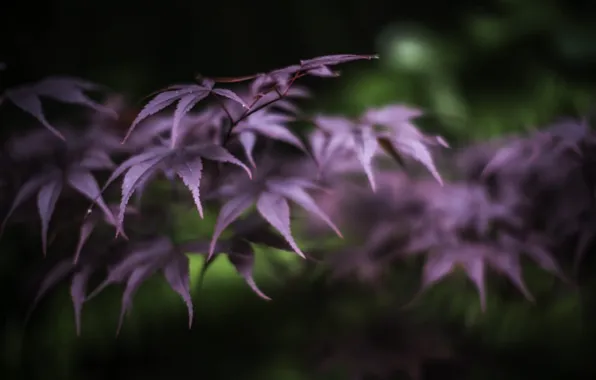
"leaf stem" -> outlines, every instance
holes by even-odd
[[[280,92],[277,85],[271,90],[262,95],[258,95],[249,106],[247,110],[236,120],[230,119],[232,120],[231,125],[222,144],[224,146],[230,141],[233,129],[242,121],[253,114],[267,107],[284,98],[288,93],[291,87],[296,80],[305,75],[306,74],[300,73],[296,73],[290,80],[286,88],[283,92]],[[276,91],[277,97],[260,105],[257,107],[253,108],[256,103],[265,95],[272,91]]]

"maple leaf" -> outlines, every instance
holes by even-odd
[[[84,132],[80,139],[73,138],[66,141],[48,140],[49,134],[35,132],[30,136],[26,135],[22,138],[25,142],[34,143],[30,146],[16,139],[10,147],[17,156],[22,153],[21,148],[26,150],[25,157],[30,158],[29,149],[41,148],[41,156],[44,166],[40,172],[33,175],[21,185],[0,227],[0,233],[4,231],[7,222],[18,207],[37,193],[37,203],[42,229],[42,248],[44,255],[47,251],[47,235],[49,226],[57,201],[65,186],[72,188],[78,193],[95,202],[100,208],[108,220],[113,220],[113,214],[103,199],[101,191],[92,171],[97,170],[110,169],[114,165],[106,151],[94,146],[92,142],[86,139]],[[69,131],[66,135],[80,136]]]
[[[506,276],[519,291],[530,301],[535,301],[522,279],[522,268],[518,257],[519,251],[508,252],[502,250],[497,247],[479,244],[464,244],[453,247],[444,248],[434,254],[430,254],[425,264],[422,282],[422,291],[443,279],[449,274],[453,272],[457,265],[460,265],[467,275],[477,288],[480,299],[481,308],[484,312],[486,308],[485,265],[490,266]],[[538,262],[544,268],[548,268],[551,272],[559,273],[558,267],[546,252],[533,250],[530,252],[540,252],[539,258],[546,260]]]
[[[362,163],[354,153],[354,145],[350,135],[344,134],[335,134],[331,135],[320,129],[314,129],[308,136],[309,144],[312,156],[316,165],[317,173],[319,179],[331,180],[339,174],[348,174],[362,172]]]
[[[252,246],[248,240],[236,237],[232,239],[221,240],[214,246],[214,255],[209,259],[207,259],[200,273],[200,283],[202,283],[206,272],[217,257],[221,255],[225,255],[227,259],[255,294],[261,298],[267,300],[271,300],[271,298],[261,291],[256,284],[253,276],[254,260],[255,253]],[[210,246],[209,242],[198,241],[194,242],[183,243],[179,246],[182,252],[191,253],[207,254],[210,250]]]
[[[401,155],[403,154],[412,158],[423,164],[431,173],[439,183],[443,182],[436,168],[430,152],[427,146],[440,145],[448,148],[448,144],[439,136],[426,136],[417,128],[411,123],[411,119],[420,115],[421,111],[400,105],[391,105],[383,107],[369,110],[364,114],[362,118],[365,122],[375,126],[380,126],[382,129],[376,133],[376,137],[383,150],[400,163],[402,163]]]
[[[306,89],[289,83],[288,78],[284,76],[279,76],[275,77],[268,74],[259,74],[256,78],[250,85],[249,90],[248,97],[253,99],[253,107],[258,108],[264,104],[268,104],[292,112],[296,112],[295,106],[290,102],[280,99],[282,94],[284,98],[304,98],[309,96],[310,94]]]
[[[203,166],[203,160],[207,160],[224,163],[231,163],[240,167],[252,178],[251,170],[224,148],[215,144],[207,143],[189,145],[171,148],[163,145],[157,145],[149,148],[145,151],[133,156],[122,163],[116,168],[104,186],[106,188],[119,177],[124,174],[121,190],[122,194],[119,213],[117,218],[118,234],[123,233],[124,214],[131,196],[155,175],[160,172],[167,174],[174,173],[180,178],[191,193],[199,214],[203,217],[203,211],[200,199],[199,188],[201,182]]]
[[[484,165],[480,179],[492,185],[501,202],[507,202],[525,210],[526,223],[560,242],[572,240],[576,242],[574,258],[574,267],[577,272],[581,257],[591,239],[594,222],[592,215],[594,206],[593,188],[594,179],[590,169],[593,160],[590,156],[593,138],[585,121],[564,119],[543,129],[522,137],[516,136],[512,138],[491,156],[483,161]],[[535,220],[542,220],[540,228],[535,225]],[[555,194],[565,194],[564,198]],[[550,205],[545,209],[544,204]]]
[[[328,163],[340,149],[349,150],[355,153],[358,160],[364,170],[373,191],[376,190],[376,184],[373,172],[373,160],[377,152],[378,143],[374,131],[370,125],[365,125],[354,122],[349,119],[341,117],[326,116],[319,116],[314,119],[315,125],[328,134],[327,142],[322,139],[320,134],[312,136],[319,139],[312,140],[314,156],[320,164]]]
[[[159,93],[142,109],[130,127],[124,139],[125,142],[139,123],[146,118],[159,112],[176,102],[178,103],[173,117],[173,122],[171,130],[171,143],[174,147],[178,140],[178,135],[179,125],[184,116],[197,104],[212,94],[218,96],[232,100],[246,107],[248,107],[240,97],[232,91],[227,89],[214,88],[215,82],[206,78],[201,84],[176,85],[170,86]]]
[[[212,246],[214,254],[207,257],[199,276],[199,283],[202,284],[205,275],[211,265],[218,256],[225,254],[228,260],[249,286],[254,293],[266,300],[271,299],[258,288],[253,277],[254,257],[255,253],[252,245],[262,245],[271,248],[282,250],[292,250],[292,248],[284,238],[270,231],[267,222],[253,214],[244,218],[233,221],[228,228],[232,233],[230,238],[218,240],[214,245],[212,242],[193,241],[179,245],[184,252],[188,252],[204,254],[208,254]]]
[[[425,268],[424,288],[443,278],[459,263],[479,290],[482,308],[485,308],[484,266],[488,265],[505,275],[529,299],[533,299],[523,282],[519,259],[520,255],[527,255],[545,270],[565,280],[561,270],[546,248],[550,241],[536,233],[530,234],[524,231],[524,222],[507,207],[491,200],[481,187],[447,186],[442,188],[438,192],[426,191],[425,196],[429,207],[425,210],[426,214],[410,232],[411,239],[402,251],[407,254],[429,253],[429,260]]]
[[[70,277],[70,292],[74,310],[76,334],[80,336],[81,326],[81,317],[83,306],[87,299],[87,292],[88,282],[97,269],[105,264],[107,259],[108,263],[112,256],[116,256],[121,253],[122,245],[117,242],[107,242],[106,244],[94,245],[85,248],[85,255],[76,263],[71,259],[62,259],[52,266],[50,270],[45,273],[39,285],[34,298],[27,312],[25,320],[29,320],[30,317],[42,298],[48,294],[51,289],[56,287],[60,283]]]
[[[117,333],[121,330],[124,314],[131,310],[133,297],[141,285],[158,271],[162,271],[170,287],[182,297],[188,309],[189,327],[192,328],[193,312],[193,304],[190,294],[189,271],[189,263],[186,254],[206,254],[209,250],[210,246],[209,242],[200,240],[192,240],[174,244],[168,237],[158,237],[149,240],[132,243],[121,253],[119,259],[108,267],[108,275],[88,296],[75,299],[89,301],[100,293],[107,287],[113,284],[124,284],[125,288],[122,298],[122,304]],[[255,224],[253,220],[238,222],[233,225],[238,234],[234,238],[223,240],[218,242],[215,250],[218,255],[225,255],[238,273],[258,296],[267,300],[271,299],[261,291],[256,284],[253,277],[254,253],[251,243],[260,244],[264,243],[270,246],[285,247],[285,243],[278,240],[274,235],[262,230],[260,224]],[[66,271],[72,271],[73,263],[64,261],[56,269],[56,273],[66,276]],[[213,261],[208,259],[201,272],[201,280],[210,265]]]
[[[72,126],[60,126],[59,131],[66,140],[56,140],[52,133],[45,129],[32,130],[9,139],[6,146],[8,155],[13,159],[20,162],[45,164],[49,161],[59,160],[65,164],[79,160],[85,160],[86,164],[96,167],[101,170],[110,168],[114,166],[111,155],[120,151],[122,146],[119,142],[117,135],[96,125],[92,125],[83,129],[79,129]]]
[[[256,141],[256,136],[261,135],[266,138],[281,141],[296,147],[304,152],[308,152],[300,139],[290,131],[284,124],[295,119],[288,115],[272,113],[265,110],[261,110],[252,114],[245,119],[234,128],[233,133],[237,135],[240,142],[250,163],[254,167],[256,166],[253,155],[253,151]]]
[[[273,78],[286,78],[289,76],[293,76],[291,82],[301,76],[306,75],[325,77],[335,77],[339,75],[339,73],[333,71],[328,67],[359,60],[367,60],[378,59],[378,55],[336,54],[338,55],[328,55],[300,61],[300,64],[293,65],[271,71],[268,75]]]
[[[239,218],[255,204],[258,214],[283,236],[293,251],[302,257],[306,257],[293,238],[290,224],[290,208],[288,200],[292,201],[308,212],[323,220],[338,236],[342,236],[338,228],[320,208],[306,190],[320,188],[313,181],[297,176],[284,176],[279,173],[280,167],[273,164],[270,158],[266,157],[257,172],[257,176],[251,182],[239,180],[233,175],[225,181],[225,185],[216,190],[216,195],[225,200],[215,223],[208,259],[214,254],[216,243],[219,237],[228,226]]]
[[[61,260],[45,275],[41,283],[34,299],[28,310],[25,320],[28,320],[41,299],[53,288],[72,274],[70,290],[74,308],[75,316],[75,326],[77,335],[80,335],[81,323],[80,323],[82,308],[85,298],[85,294],[87,283],[92,271],[90,265],[82,266],[77,266],[70,260]]]
[[[204,107],[198,112],[188,113],[185,118],[181,120],[178,130],[178,138],[175,145],[180,146],[195,142],[210,142],[214,144],[222,145],[223,137],[227,130],[225,129],[227,120],[229,116],[219,104],[211,104]],[[139,142],[142,148],[152,145],[155,141],[164,142],[170,141],[172,122],[172,116],[163,116],[150,119],[147,123],[139,123],[141,130],[139,134],[131,136],[127,141],[131,142],[136,138]],[[234,110],[234,107],[229,106],[226,102],[228,110]],[[147,141],[143,146],[142,141]],[[233,105],[238,103],[231,102]]]
[[[522,173],[536,168],[540,166],[544,167],[546,166],[551,167],[552,159],[559,160],[569,153],[571,153],[577,158],[582,156],[580,145],[587,132],[587,127],[577,123],[567,122],[566,123],[553,125],[543,131],[537,131],[530,136],[511,139],[509,143],[497,150],[494,155],[486,165],[482,173],[482,177],[485,178],[497,172]]]
[[[308,92],[301,88],[297,88],[293,85],[296,80],[303,76],[308,75],[323,77],[335,77],[340,74],[333,71],[328,67],[353,61],[367,59],[369,60],[379,58],[375,55],[331,55],[300,61],[300,64],[291,65],[280,69],[276,69],[266,73],[261,73],[254,76],[255,78],[250,85],[250,95],[253,99],[248,110],[241,119],[253,112],[274,103],[278,107],[290,111],[296,110],[292,103],[283,100],[283,98],[290,97],[301,97],[308,96]]]
[[[320,164],[324,164],[334,159],[336,154],[347,150],[354,152],[366,175],[372,189],[376,192],[376,183],[374,178],[373,161],[378,154],[379,146],[403,166],[402,154],[412,157],[423,164],[441,184],[442,180],[435,166],[430,152],[426,145],[448,145],[439,137],[431,138],[424,135],[410,122],[410,118],[420,115],[420,111],[399,105],[393,105],[367,111],[362,117],[357,120],[334,116],[318,116],[313,119],[314,124],[328,136],[326,140],[321,134],[311,136],[311,143],[315,157]],[[380,131],[377,127],[381,127]]]
[[[124,283],[125,287],[122,299],[121,311],[118,324],[117,335],[121,329],[125,313],[131,310],[134,295],[142,284],[145,281],[157,272],[162,271],[170,287],[181,296],[187,306],[189,328],[192,328],[193,312],[193,305],[190,293],[188,258],[168,237],[158,237],[147,241],[139,242],[131,245],[122,256],[120,261],[110,266],[106,278],[88,296],[86,300],[92,299],[109,285]]]
[[[170,86],[159,93],[143,108],[131,126],[124,140],[126,141],[139,122],[178,101],[174,114],[170,140],[172,148],[177,144],[179,133],[179,126],[184,116],[199,102],[212,94],[218,95],[222,107],[230,122],[230,127],[223,142],[225,144],[229,138],[234,128],[242,121],[259,111],[270,106],[290,111],[296,111],[294,105],[282,98],[290,96],[303,96],[307,93],[300,89],[293,88],[292,84],[300,76],[307,74],[321,76],[336,76],[326,66],[334,65],[361,59],[371,59],[376,57],[371,56],[347,55],[338,55],[303,61],[300,64],[262,74],[252,76],[233,78],[222,81],[233,83],[255,78],[251,85],[247,103],[235,92],[225,89],[214,89],[215,80],[199,78],[200,84]],[[240,114],[234,115],[233,107],[229,107],[225,100],[229,100],[240,105],[245,109]],[[286,133],[276,130],[277,139],[291,139],[293,144],[299,143]],[[245,141],[252,139],[250,135],[244,134]],[[295,74],[291,80],[287,80],[291,74]],[[275,132],[270,127],[270,134]]]
[[[340,253],[333,264],[335,272],[342,274],[355,271],[367,262],[382,268],[389,262],[413,255],[428,255],[423,275],[421,294],[426,289],[452,272],[459,265],[477,287],[483,309],[485,305],[485,268],[491,268],[504,275],[528,298],[532,298],[522,279],[520,257],[525,254],[546,271],[566,281],[562,271],[550,252],[554,241],[538,230],[529,229],[529,222],[521,212],[518,203],[505,203],[490,196],[484,185],[464,183],[448,183],[442,186],[433,181],[405,181],[399,186],[384,186],[378,194],[359,194],[350,203],[337,206],[352,210],[350,214],[354,227],[365,241],[361,246]]]
[[[111,108],[104,106],[94,101],[85,95],[85,91],[97,91],[104,90],[104,87],[86,80],[69,77],[50,77],[32,84],[27,84],[5,90],[4,97],[9,100],[16,106],[36,118],[43,126],[62,139],[65,138],[60,131],[50,124],[43,111],[42,104],[40,97],[47,97],[64,103],[79,104],[110,115],[116,119],[117,115]]]

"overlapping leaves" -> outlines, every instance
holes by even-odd
[[[98,269],[98,262],[80,257],[87,249],[85,244],[99,223],[115,226],[118,234],[123,234],[123,222],[132,193],[140,193],[159,172],[171,179],[177,175],[190,191],[201,217],[203,212],[199,191],[203,177],[213,173],[204,171],[204,162],[231,163],[241,168],[251,177],[251,170],[225,147],[231,137],[237,138],[251,164],[256,167],[253,156],[257,136],[287,143],[307,152],[300,139],[287,128],[299,110],[287,98],[306,96],[307,92],[293,83],[304,75],[330,77],[339,75],[329,67],[352,61],[377,57],[362,55],[333,55],[302,61],[298,64],[258,75],[236,78],[200,79],[194,84],[171,86],[159,92],[139,113],[125,136],[125,142],[143,121],[146,127],[141,131],[146,137],[122,149],[115,144],[112,135],[98,133],[97,128],[89,128],[82,139],[75,132],[65,146],[55,149],[43,138],[31,137],[15,149],[19,159],[37,159],[43,170],[24,183],[8,213],[7,218],[27,199],[38,193],[38,207],[42,222],[42,240],[45,253],[49,222],[64,185],[69,185],[99,206],[99,211],[91,208],[82,223],[74,258],[63,261],[46,278],[36,300],[61,279],[73,273],[71,292],[79,331],[82,303],[88,299],[86,288],[90,275]],[[299,175],[292,177],[269,177],[271,160],[259,173],[258,180],[243,182],[236,173],[234,182],[215,190],[223,204],[211,243],[195,242],[180,247],[165,237],[139,243],[136,238],[128,242],[119,260],[109,266],[107,278],[90,297],[111,283],[125,283],[122,305],[122,315],[129,309],[132,297],[142,282],[157,271],[162,270],[173,289],[182,295],[189,308],[189,320],[192,320],[192,307],[188,287],[188,261],[182,253],[188,251],[207,251],[209,264],[214,255],[225,253],[253,290],[263,298],[267,298],[255,285],[251,275],[254,256],[251,244],[265,244],[283,249],[291,249],[302,255],[291,233],[289,200],[322,219],[339,234],[339,230],[317,205],[307,191],[316,188],[315,183]],[[4,97],[34,116],[50,131],[64,139],[64,134],[47,121],[41,107],[39,96],[50,97],[63,102],[81,104],[106,113],[114,113],[111,109],[96,103],[86,96],[85,91],[101,90],[100,86],[71,78],[49,78],[34,85],[10,89]],[[240,231],[236,227],[244,222],[240,215],[254,204],[263,219],[281,233],[283,239],[267,230],[256,233],[252,229]],[[103,199],[103,191],[122,175],[122,194],[117,217]],[[112,154],[129,153],[135,152],[116,167],[101,191],[91,171],[113,169]],[[245,93],[216,87],[215,83],[238,83],[252,79]],[[148,118],[176,103],[173,118]],[[214,100],[197,114],[189,114],[196,105],[207,98]],[[219,235],[228,227],[235,229],[235,238],[220,240]],[[144,145],[139,151],[139,141]]]
[[[113,110],[93,100],[85,94],[85,92],[94,91],[105,91],[104,87],[83,79],[68,77],[49,77],[38,82],[31,84],[27,84],[6,90],[3,95],[16,106],[34,117],[46,128],[60,138],[64,139],[63,134],[47,120],[42,107],[41,97],[51,98],[60,102],[83,105],[99,112],[105,113],[117,118],[117,116]]]
[[[164,236],[153,238],[139,238],[131,240],[117,250],[110,258],[107,251],[115,249],[107,247],[98,253],[82,246],[100,220],[101,214],[94,214],[83,226],[75,257],[84,252],[81,261],[67,259],[59,261],[43,278],[29,311],[29,315],[40,300],[44,296],[56,285],[70,276],[71,292],[75,313],[76,331],[80,334],[82,305],[96,296],[110,285],[124,285],[124,291],[121,301],[121,310],[117,331],[121,331],[124,315],[131,310],[134,296],[143,283],[160,271],[172,289],[181,296],[187,306],[189,329],[193,319],[193,304],[190,293],[188,254],[207,254],[210,249],[210,241],[192,240],[176,244]],[[264,227],[262,221],[250,217],[232,223],[230,227],[234,232],[233,237],[218,241],[214,248],[215,256],[224,255],[253,291],[261,298],[269,300],[268,296],[258,288],[253,277],[254,255],[253,243],[286,250],[290,248],[284,240]],[[89,281],[92,275],[103,268],[107,262],[107,276],[90,293],[88,289]],[[201,273],[202,278],[215,257],[207,259]]]
[[[504,276],[529,299],[533,299],[523,280],[521,258],[528,257],[546,271],[566,280],[558,260],[566,257],[555,257],[554,252],[571,237],[581,237],[585,228],[585,213],[592,209],[586,175],[574,147],[585,146],[585,140],[580,144],[561,135],[552,137],[548,131],[520,140],[508,140],[500,150],[496,149],[496,156],[475,156],[463,151],[463,156],[482,160],[482,166],[493,165],[490,171],[476,172],[476,182],[453,182],[440,186],[428,181],[412,181],[402,176],[384,177],[383,192],[363,200],[362,194],[343,205],[358,221],[354,227],[364,228],[366,244],[343,256],[342,271],[350,263],[354,269],[364,260],[373,258],[379,265],[405,257],[422,254],[427,256],[422,277],[422,290],[426,289],[460,268],[477,288],[483,309],[486,303],[485,277],[488,267]],[[358,209],[365,207],[362,213],[365,219],[360,218]]]
[[[10,145],[12,156],[43,161],[43,167],[32,175],[20,186],[12,203],[5,216],[1,228],[2,232],[8,220],[21,205],[37,194],[37,206],[41,222],[41,230],[42,248],[45,255],[47,248],[47,236],[50,223],[58,200],[63,190],[67,186],[71,188],[88,199],[96,202],[108,220],[113,220],[113,214],[103,199],[101,192],[93,171],[111,169],[114,165],[108,153],[101,144],[97,145],[83,134],[73,134],[71,130],[67,135],[73,136],[67,141],[59,141],[49,134],[33,132],[33,136],[27,136],[21,137],[28,143],[24,144],[18,137]],[[40,153],[39,157],[34,154],[36,147]]]
[[[135,292],[146,279],[158,272],[163,272],[171,286],[187,303],[190,323],[193,317],[188,284],[188,260],[184,253],[207,254],[205,271],[216,255],[224,254],[254,291],[262,298],[269,299],[256,285],[252,276],[254,257],[253,244],[263,244],[305,255],[295,240],[291,227],[290,205],[295,204],[324,223],[341,236],[330,215],[324,212],[312,195],[321,188],[311,167],[257,149],[257,137],[284,142],[307,151],[291,124],[298,111],[289,98],[306,95],[294,82],[304,75],[337,76],[330,66],[374,56],[338,55],[312,59],[267,73],[239,78],[202,79],[196,84],[169,87],[154,97],[137,116],[127,135],[136,130],[147,135],[142,148],[116,167],[103,189],[123,175],[122,194],[117,217],[104,202],[91,170],[112,168],[109,146],[77,146],[78,155],[58,155],[59,162],[37,179],[27,182],[17,197],[14,208],[37,192],[45,250],[47,226],[64,183],[98,203],[100,213],[94,209],[82,225],[74,262],[70,259],[57,266],[55,278],[73,273],[72,292],[78,328],[82,304],[110,284],[123,284],[122,315],[129,309]],[[484,306],[486,267],[502,272],[527,298],[531,296],[522,279],[520,257],[526,254],[548,271],[561,275],[561,271],[548,249],[555,244],[546,231],[534,226],[528,212],[529,184],[563,181],[575,170],[585,169],[574,158],[562,160],[563,155],[584,146],[587,132],[576,128],[509,145],[498,152],[474,184],[417,181],[400,177],[406,183],[389,196],[386,191],[369,196],[376,199],[380,217],[369,219],[375,209],[359,193],[356,202],[366,209],[367,218],[354,217],[353,223],[366,234],[366,245],[354,248],[368,255],[366,265],[382,257],[393,259],[420,254],[428,255],[421,284],[424,290],[461,266],[476,286]],[[203,215],[201,184],[208,178],[210,198],[221,205],[211,240],[175,244],[167,237],[139,240],[134,236],[117,260],[109,265],[107,279],[88,297],[86,287],[90,274],[98,269],[97,264],[79,258],[86,240],[97,223],[106,221],[123,234],[123,222],[131,196],[142,191],[159,172],[169,179],[178,176],[190,191],[199,214]],[[383,154],[402,164],[405,156],[423,164],[439,182],[443,182],[433,162],[432,147],[446,144],[439,136],[426,136],[412,122],[422,112],[405,106],[393,105],[369,110],[356,119],[322,115],[313,119],[316,129],[311,135],[310,148],[319,166],[340,172],[356,162],[366,175],[373,191],[385,186],[373,162]],[[216,83],[238,83],[251,79],[247,89],[233,91],[216,87]],[[537,170],[555,163],[563,163],[574,170],[544,173]],[[149,118],[175,104],[173,117]],[[206,98],[213,100],[195,114],[191,110]],[[260,221],[258,230],[246,229],[245,221]],[[578,208],[565,206],[570,221],[576,216]],[[243,151],[253,171],[236,157]],[[352,209],[353,204],[341,203],[336,209]],[[231,230],[231,238],[220,238],[225,230]],[[343,186],[348,183],[343,178],[332,185]],[[145,131],[135,129],[142,121],[146,127]],[[365,262],[361,257],[352,263],[356,266]]]
[[[251,181],[233,180],[233,176],[214,194],[224,201],[220,211],[215,226],[209,254],[213,255],[217,239],[228,226],[239,218],[254,205],[263,219],[282,235],[294,252],[303,257],[306,257],[295,241],[291,231],[290,208],[288,201],[292,201],[308,212],[322,220],[341,237],[341,232],[331,220],[321,209],[307,191],[318,188],[314,182],[299,176],[283,176],[277,171],[281,168],[275,166],[272,158],[265,156],[264,160],[257,171],[257,177]]]
[[[122,186],[122,196],[118,218],[118,225],[119,233],[123,233],[124,212],[133,193],[138,190],[159,172],[166,172],[173,173],[179,177],[190,191],[196,206],[201,216],[203,216],[203,209],[200,198],[200,186],[203,169],[203,160],[235,164],[245,170],[249,177],[252,175],[250,169],[221,146],[209,143],[203,144],[197,144],[172,148],[162,145],[157,145],[149,148],[145,151],[128,159],[118,166],[106,183],[106,187],[116,180],[120,175],[124,174]]]
[[[441,137],[427,137],[412,124],[411,119],[421,115],[421,111],[398,105],[368,110],[359,120],[352,120],[344,117],[328,116],[319,116],[314,119],[315,125],[322,130],[324,134],[316,133],[311,136],[311,144],[314,154],[320,165],[326,165],[342,151],[349,150],[355,154],[365,172],[372,189],[376,191],[376,182],[374,176],[373,161],[380,152],[380,148],[401,164],[405,164],[401,155],[413,158],[423,164],[441,184],[442,180],[435,166],[428,146],[437,145],[448,146]]]
[[[148,117],[157,113],[169,106],[177,102],[177,106],[174,115],[171,132],[171,143],[174,147],[178,140],[178,131],[181,120],[196,105],[210,95],[220,96],[234,101],[246,107],[248,107],[241,98],[232,91],[227,89],[214,88],[215,82],[206,78],[199,84],[178,85],[170,86],[153,98],[141,111],[132,124],[125,138],[127,139],[139,123]]]

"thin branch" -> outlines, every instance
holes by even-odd
[[[272,90],[262,95],[256,97],[245,112],[236,120],[232,122],[230,127],[223,142],[223,147],[227,144],[231,138],[232,131],[239,123],[247,118],[253,114],[271,105],[284,98],[288,93],[291,87],[296,80],[305,75],[306,74],[300,73],[296,73],[290,80],[286,88],[283,92],[280,92],[278,86],[274,86]],[[277,97],[260,105],[257,107],[253,108],[256,103],[266,94],[272,91],[276,91]]]

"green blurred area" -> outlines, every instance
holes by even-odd
[[[168,37],[181,33],[192,46],[156,38],[151,53],[156,61],[136,62],[117,39],[127,14],[103,10],[104,34],[88,42],[90,55],[100,63],[90,64],[92,58],[69,54],[66,45],[60,45],[48,64],[50,68],[66,67],[105,83],[136,98],[165,84],[192,77],[191,65],[200,61],[199,71],[215,72],[219,64],[227,75],[240,75],[285,64],[312,55],[363,49],[376,50],[383,58],[377,63],[358,64],[345,69],[340,79],[315,85],[319,98],[305,105],[308,112],[335,112],[355,115],[371,106],[397,102],[424,108],[427,115],[421,122],[424,128],[444,134],[451,142],[464,144],[512,132],[531,130],[562,116],[587,116],[592,112],[596,83],[596,39],[595,8],[556,1],[521,0],[451,3],[444,19],[439,15],[446,7],[424,2],[393,13],[374,8],[389,2],[362,2],[312,1],[273,4],[264,7],[277,16],[271,23],[299,25],[284,44],[260,39],[253,48],[271,53],[255,58],[247,55],[247,26],[268,21],[251,19],[258,10],[246,10],[247,21],[241,24],[243,6],[229,13],[211,3],[204,5],[212,12],[219,8],[220,30],[213,26],[214,42],[182,22],[178,32],[163,28]],[[304,351],[319,337],[329,332],[348,331],[391,302],[406,302],[418,288],[418,266],[405,266],[393,275],[390,295],[339,289],[324,293],[316,280],[304,280],[285,292],[284,282],[271,263],[284,263],[289,273],[299,272],[301,262],[290,253],[258,249],[255,281],[274,300],[267,302],[254,295],[229,263],[220,257],[211,269],[201,290],[196,286],[203,257],[191,256],[195,326],[188,332],[184,304],[159,275],[143,286],[135,298],[133,311],[127,319],[121,336],[114,338],[122,290],[114,287],[84,306],[82,337],[75,336],[72,308],[66,284],[55,290],[39,307],[31,323],[24,327],[16,310],[25,302],[11,290],[31,266],[30,260],[41,260],[40,252],[21,253],[19,242],[26,234],[3,239],[0,272],[7,302],[1,350],[9,378],[56,379],[105,379],[111,376],[151,379],[174,379],[191,376],[215,379],[312,379],[303,362]],[[482,315],[473,286],[457,275],[429,291],[408,313],[416,320],[456,327],[466,339],[496,355],[491,367],[471,362],[470,379],[557,378],[590,378],[594,373],[587,353],[596,351],[594,322],[589,319],[595,286],[570,290],[534,268],[526,268],[527,281],[538,302],[532,305],[517,294],[507,296],[489,291],[487,312]],[[194,209],[177,206],[176,240],[210,235],[215,209],[201,221]],[[160,5],[179,18],[190,2]],[[152,18],[137,27],[153,28],[149,35],[156,37],[160,27],[155,10]],[[315,248],[329,242],[302,241],[303,246]],[[55,36],[66,36],[74,31],[56,28]],[[208,15],[197,13],[196,23],[207,22]],[[161,54],[161,49],[190,55]],[[107,21],[107,11],[120,21]],[[178,72],[168,71],[182,61]],[[65,10],[73,2],[60,1]],[[118,53],[131,59],[119,62]],[[362,33],[352,30],[362,24]],[[227,51],[236,49],[239,57]]]

